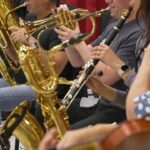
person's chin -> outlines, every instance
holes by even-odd
[[[114,17],[114,12],[111,12],[111,16]]]

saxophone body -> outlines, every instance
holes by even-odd
[[[11,75],[19,72],[22,66],[20,65],[19,58],[19,50],[23,49],[26,51],[32,50],[32,48],[28,47],[27,46],[23,44],[18,42],[14,44],[10,36],[11,32],[7,29],[11,26],[15,25],[19,26],[18,22],[17,21],[14,16],[10,13],[11,3],[8,1],[4,0],[0,0],[0,50],[1,54],[0,65],[0,71],[3,76],[11,85],[14,85],[19,84],[14,80],[13,80]],[[24,146],[27,150],[36,150],[38,149],[38,145],[40,142],[45,132],[44,131],[34,117],[27,111],[26,111],[24,116],[21,118],[19,123],[13,131],[11,133],[9,128],[12,128],[16,123],[18,119],[18,117],[23,113],[19,110],[23,107],[28,107],[26,103],[27,103],[26,101],[24,105],[24,103],[15,108],[6,121],[4,125],[0,131],[0,136],[7,140],[9,139],[11,135],[14,135]],[[8,55],[10,51],[12,55]],[[34,55],[30,56],[34,58]],[[24,53],[24,57],[25,55],[27,53]],[[10,56],[14,55],[13,56],[13,57]]]
[[[10,85],[14,85],[18,84],[18,83],[17,79],[12,78],[15,77],[13,76],[20,72],[21,69],[19,64],[18,55],[18,50],[19,48],[22,44],[18,42],[16,43],[13,42],[10,35],[12,33],[7,29],[10,27],[14,25],[17,26],[19,26],[19,23],[16,18],[14,14],[10,13],[12,8],[10,0],[0,0],[0,57],[1,55],[0,63],[0,72],[4,79],[6,79]]]
[[[21,47],[19,51],[19,57],[20,63],[25,74],[27,78],[28,82],[37,93],[38,99],[37,97],[37,101],[40,105],[43,117],[44,117],[44,123],[46,130],[50,129],[50,128],[55,126],[57,130],[58,134],[58,136],[60,139],[69,128],[69,124],[68,119],[65,108],[61,102],[57,97],[57,92],[56,94],[55,90],[60,81],[59,80],[58,75],[55,70],[55,64],[52,57],[49,56],[48,53],[36,47],[33,47],[29,49],[25,47]]]

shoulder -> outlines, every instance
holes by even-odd
[[[142,34],[143,32],[143,27],[135,20],[133,20],[129,22],[123,26],[122,32],[126,34],[126,35],[130,35],[134,33],[138,33]]]
[[[111,19],[110,20],[108,24],[102,33],[102,34],[97,37],[91,44],[93,47],[99,45],[106,37],[107,39],[107,37],[112,30],[117,21],[113,18]]]
[[[133,44],[135,46],[137,41],[142,34],[143,36],[143,30],[141,26],[135,21],[137,20],[132,20],[132,21],[124,25],[120,32],[119,31],[118,37],[120,40],[121,44],[125,43],[123,44],[127,45],[126,44],[128,45]]]
[[[150,91],[148,91],[138,96],[134,99],[134,101],[136,104],[135,112],[138,118],[141,118],[147,116],[147,119],[150,119],[150,114],[149,116],[150,112]]]

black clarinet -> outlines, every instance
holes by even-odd
[[[83,72],[79,79],[76,79],[73,83],[68,92],[65,96],[63,100],[62,99],[63,104],[66,106],[67,110],[71,104],[80,90],[86,82],[86,81],[88,77],[92,72],[99,61],[98,59],[93,59],[92,61],[92,59],[86,64],[85,64]],[[107,38],[107,39],[104,40],[103,43],[109,46],[115,38],[119,32],[120,30],[123,26],[126,20],[129,16],[132,10],[132,7],[129,7],[128,9],[123,12],[123,14],[117,23],[113,28],[113,29],[110,34]],[[102,76],[102,71],[101,74]]]

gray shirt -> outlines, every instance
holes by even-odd
[[[141,35],[142,35],[142,31],[140,27],[138,25],[136,21],[137,20],[132,20],[123,26],[121,30],[113,41],[110,46],[112,46],[111,47],[119,58],[123,60],[126,64],[130,65],[132,68],[135,67],[136,62],[135,61],[135,56],[136,42]],[[109,24],[101,35],[93,42],[91,44],[93,47],[99,45],[102,41],[102,40],[106,39],[109,34],[113,28],[113,27],[117,22],[116,20],[112,20],[110,24]],[[127,88],[124,83],[122,79],[111,86],[120,90],[126,91],[127,89]],[[115,105],[111,103],[106,99],[102,97],[100,103],[107,105]],[[122,103],[125,104],[125,102]]]

